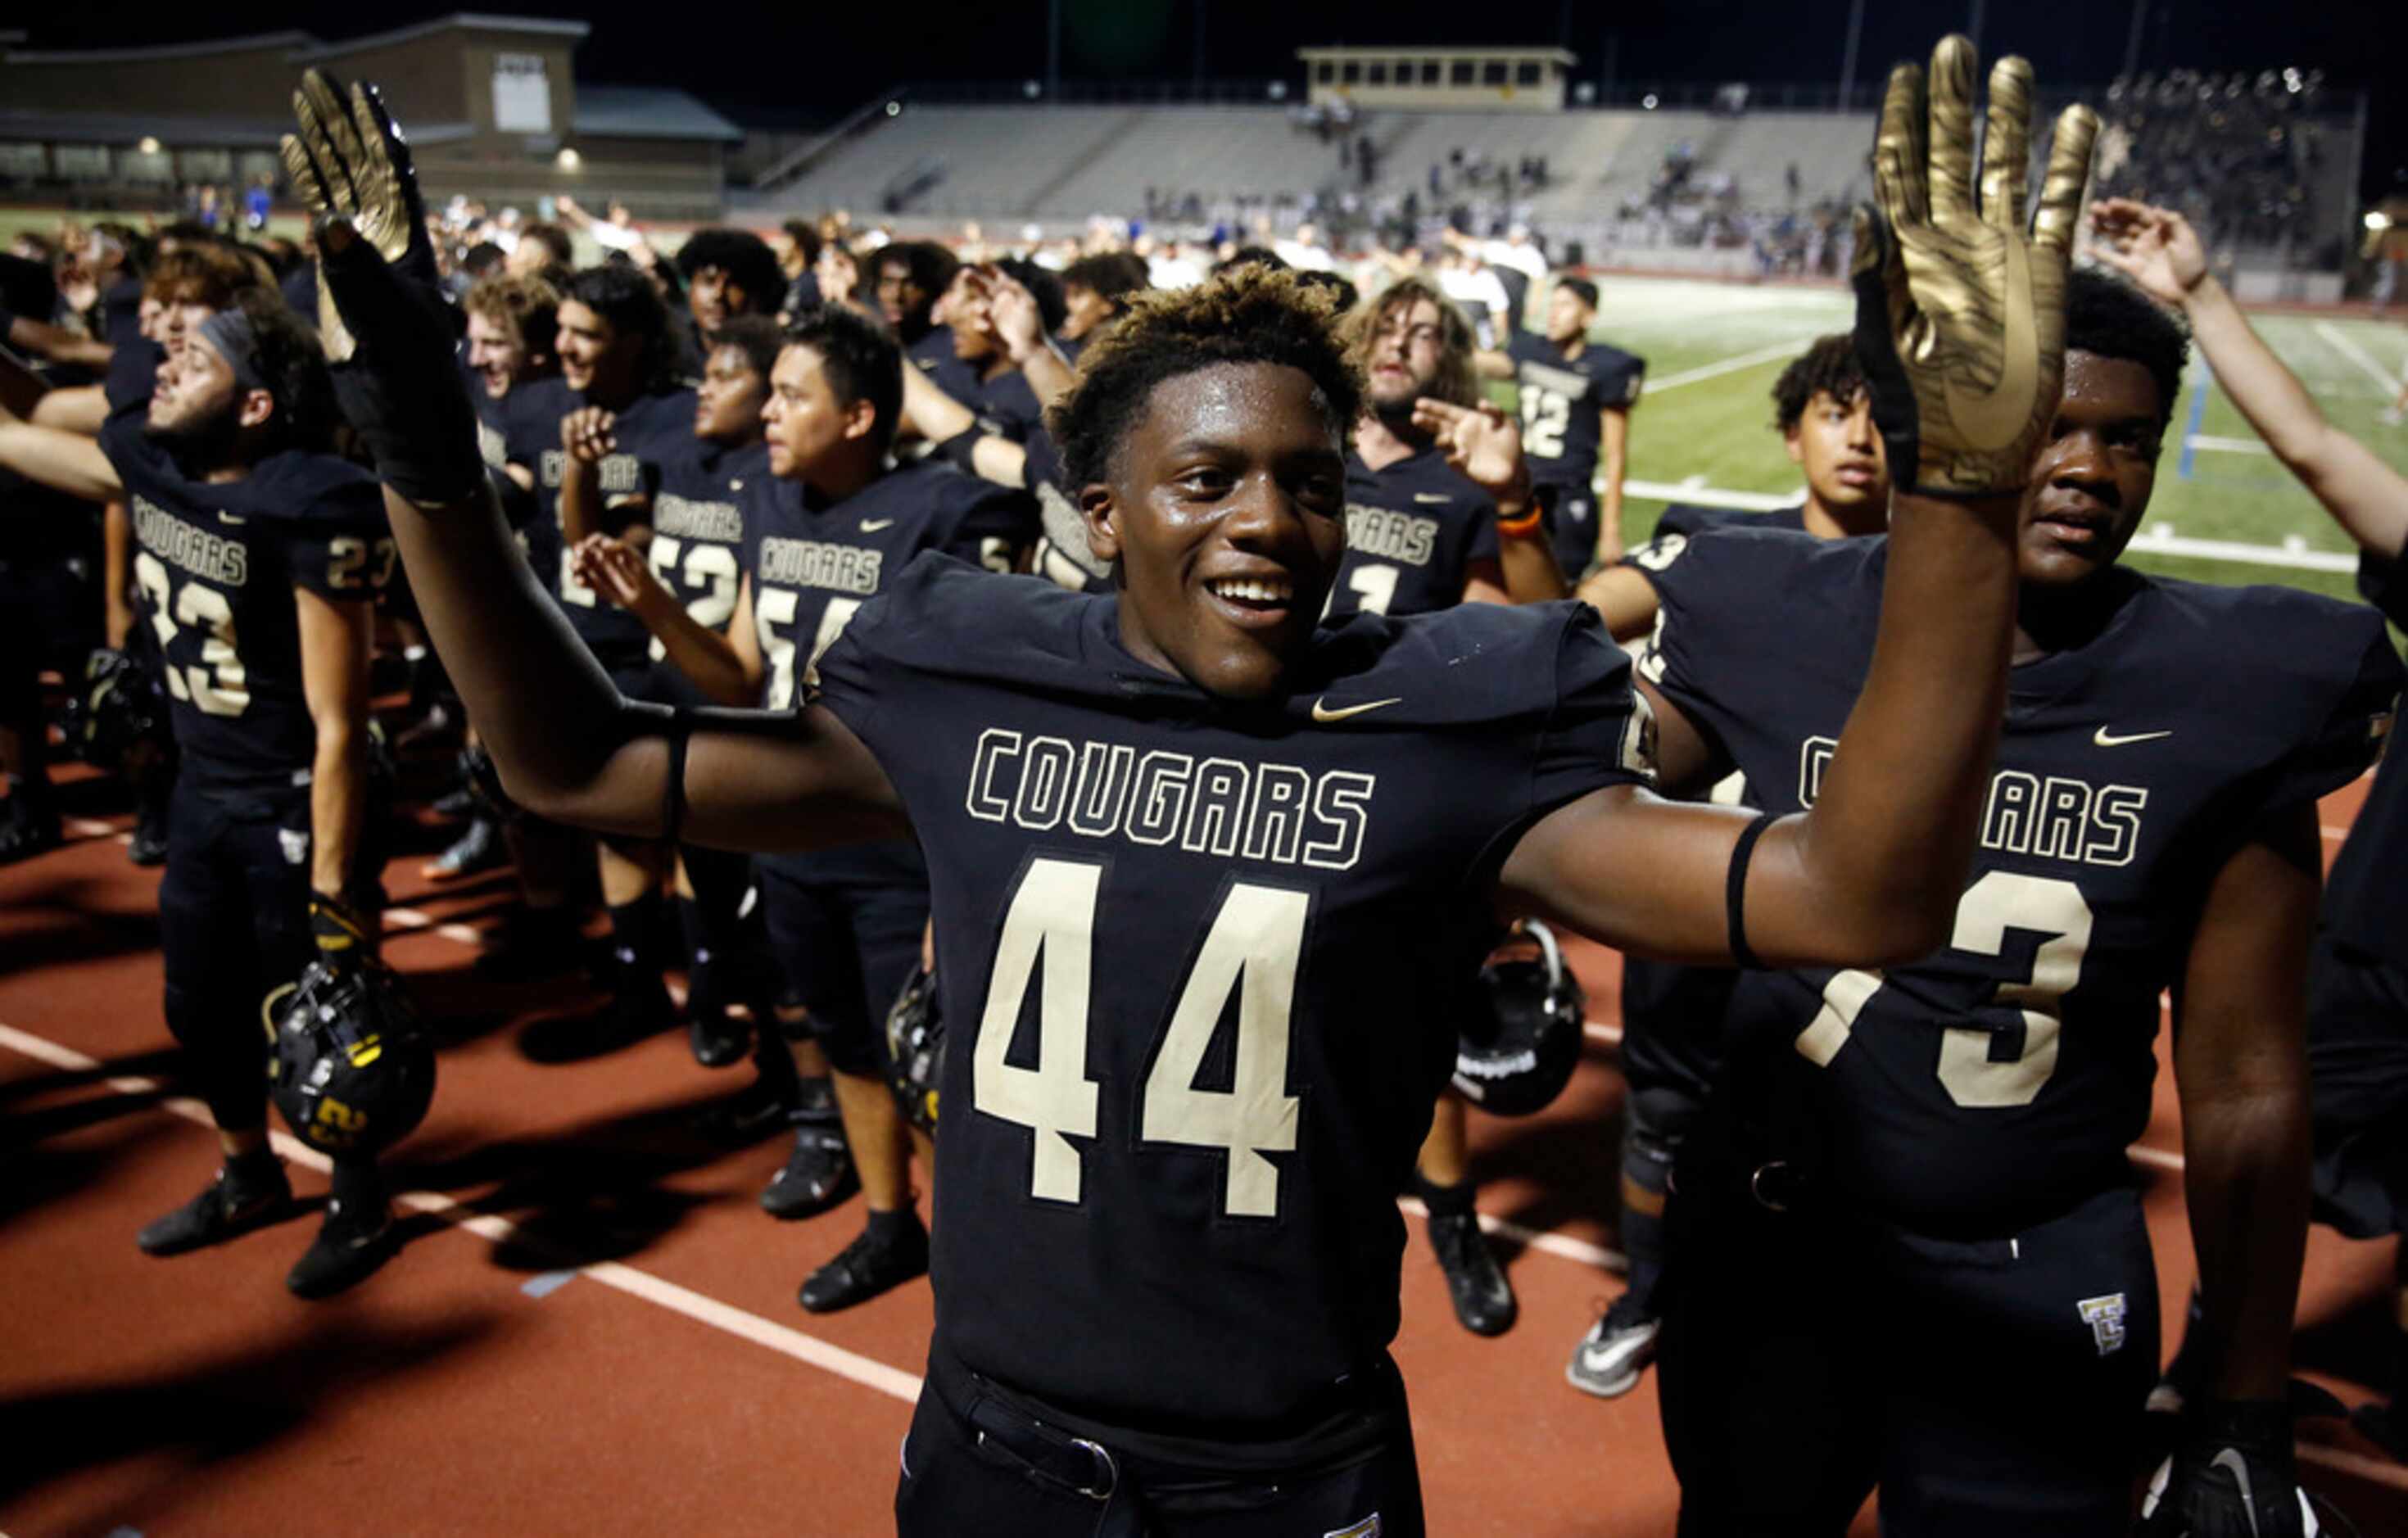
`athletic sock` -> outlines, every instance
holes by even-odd
[[[1475,1209],[1478,1183],[1469,1178],[1455,1186],[1441,1186],[1430,1183],[1417,1171],[1414,1176],[1414,1189],[1432,1217],[1469,1215]]]
[[[280,1162],[270,1148],[264,1144],[248,1153],[226,1157],[222,1162],[226,1182],[236,1193],[253,1193],[283,1184],[285,1178]]]
[[[375,1227],[387,1211],[387,1193],[378,1168],[372,1159],[337,1160],[332,1168],[331,1189],[335,1214],[366,1227]]]
[[[675,898],[676,915],[684,949],[688,978],[688,1013],[696,1020],[724,1013],[725,1002],[719,986],[719,958],[701,903],[692,897]]]
[[[608,907],[614,965],[621,977],[631,983],[656,982],[663,970],[660,900],[657,894],[647,893],[633,902]]]
[[[877,1245],[885,1246],[904,1239],[922,1227],[916,1209],[909,1206],[890,1211],[869,1210],[865,1232]]]
[[[1618,1242],[1627,1259],[1628,1293],[1652,1313],[1654,1294],[1663,1273],[1666,1251],[1666,1209],[1674,1149],[1660,1139],[1636,1134],[1625,1138],[1621,1171]]]

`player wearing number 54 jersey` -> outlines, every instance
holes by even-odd
[[[69,493],[124,500],[131,507],[139,612],[157,639],[181,760],[159,901],[166,1020],[219,1131],[224,1168],[196,1199],[141,1231],[144,1250],[166,1256],[217,1242],[291,1212],[291,1191],[265,1138],[267,1050],[261,1017],[269,990],[296,978],[312,956],[313,905],[339,901],[351,878],[364,804],[368,643],[374,597],[396,559],[374,478],[324,451],[335,411],[316,338],[271,294],[255,290],[205,321],[173,360],[143,342],[111,372],[108,417],[97,441],[0,416],[0,462]],[[287,1280],[307,1297],[346,1286],[373,1270],[390,1247],[385,1199],[370,1163],[341,1161],[322,1233]]]
[[[1978,852],[1945,948],[1889,970],[1751,971],[1737,985],[1722,1091],[1680,1157],[1662,1358],[1667,1439],[1684,1486],[1683,1532],[1841,1533],[1877,1481],[1885,1533],[2122,1534],[2157,1347],[2157,1283],[2125,1151],[2148,1127],[2161,993],[2172,989],[2189,1198],[2225,1424],[2279,1430],[2241,1442],[2258,1487],[2290,1503],[2286,1347],[2304,1232],[2306,1120],[2301,981],[2321,861],[2315,798],[2358,774],[2379,751],[2403,675],[2376,612],[2285,589],[2220,587],[2146,577],[2114,564],[2143,514],[2186,347],[2180,324],[2120,280],[2078,271],[2070,291],[2065,395],[2034,466],[2018,550],[2025,589],[1998,767],[1986,788]],[[1735,765],[1768,812],[1811,807],[1829,782],[1894,558],[1888,540],[1732,529],[1705,532],[1650,575],[1663,616],[1640,674],[1661,698],[1667,782]]]
[[[1243,267],[1192,291],[1147,296],[1089,351],[1053,419],[1095,555],[1116,572],[1114,592],[1090,597],[924,554],[821,655],[819,700],[799,713],[680,718],[622,699],[552,620],[511,557],[479,465],[421,422],[452,408],[404,384],[449,377],[423,307],[435,279],[404,147],[365,92],[345,104],[314,74],[301,110],[305,197],[327,209],[327,184],[366,190],[367,206],[320,225],[326,283],[361,346],[340,382],[373,446],[423,604],[509,785],[540,811],[608,828],[776,852],[917,831],[929,864],[949,1051],[939,1157],[936,1336],[896,1506],[907,1533],[1423,1531],[1402,1396],[1390,1360],[1403,1231],[1394,1201],[1452,1057],[1462,999],[1498,913],[1538,912],[1622,945],[1702,961],[1754,948],[1786,964],[1883,964],[1938,942],[1933,909],[1961,884],[2006,673],[2014,483],[2057,384],[2060,287],[2093,123],[2077,109],[2059,137],[2040,234],[1989,231],[2009,258],[1875,279],[1867,326],[1913,325],[1884,381],[1894,420],[1918,423],[1927,477],[1962,499],[1900,495],[1880,653],[1814,809],[1767,827],[1726,809],[1657,801],[1636,784],[1644,727],[1623,660],[1584,608],[1467,606],[1427,618],[1318,624],[1345,550],[1343,444],[1361,397],[1321,299],[1285,274]],[[1940,248],[1918,165],[1895,153],[1858,247]],[[2004,185],[2022,175],[2026,90],[2002,90],[1991,124]],[[1930,115],[1956,165],[1969,158],[1963,100]],[[2005,309],[2027,321],[1998,337],[1971,319]],[[1938,385],[1970,374],[2003,381],[1977,397]],[[1948,80],[1964,92],[1971,50],[1952,42]],[[1885,143],[1921,142],[1897,107]]]

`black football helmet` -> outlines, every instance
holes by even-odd
[[[269,1071],[272,1097],[296,1138],[331,1157],[375,1155],[396,1143],[420,1125],[431,1102],[435,1080],[435,1048],[391,970],[375,964],[333,967],[312,960],[298,981],[271,992],[262,1008],[271,1042]]]
[[[1493,958],[1482,969],[1478,1017],[1460,1033],[1454,1085],[1470,1102],[1493,1114],[1511,1116],[1529,1115],[1547,1107],[1566,1086],[1580,1056],[1584,1027],[1585,995],[1550,927],[1538,920],[1524,920],[1519,935],[1536,942],[1539,956]]]
[[[938,1120],[939,1087],[944,1054],[944,1030],[932,973],[924,966],[914,970],[885,1019],[888,1083],[908,1123],[933,1137]]]
[[[69,752],[86,763],[108,770],[120,769],[138,745],[149,742],[163,750],[173,748],[167,701],[157,671],[128,652],[102,647],[89,654],[81,680],[66,698],[61,726]]]

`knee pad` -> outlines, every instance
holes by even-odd
[[[885,1073],[881,1028],[863,1021],[842,1020],[823,1012],[810,1015],[810,1034],[818,1042],[832,1070],[857,1077],[880,1077]]]

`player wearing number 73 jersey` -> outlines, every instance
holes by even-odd
[[[335,410],[317,341],[272,294],[255,290],[206,320],[172,359],[149,343],[128,344],[111,372],[108,416],[97,442],[0,416],[0,463],[81,496],[123,498],[131,508],[139,612],[157,639],[181,760],[159,902],[166,1020],[219,1131],[225,1166],[198,1198],[142,1230],[144,1250],[168,1256],[217,1242],[289,1211],[290,1189],[265,1136],[267,1055],[261,1011],[271,989],[294,980],[312,957],[313,905],[340,901],[351,878],[364,803],[371,601],[396,561],[375,479],[325,450]],[[295,1292],[315,1296],[364,1277],[388,1252],[389,1222],[371,1163],[337,1162],[335,1199],[319,1239],[287,1280]]]
[[[1885,1533],[2122,1534],[2157,1348],[2157,1285],[2125,1151],[2148,1127],[2161,993],[2173,989],[2188,1182],[2221,1401],[2258,1402],[2280,1429],[2255,1480],[2288,1498],[2287,1340],[2304,1230],[2306,1114],[2301,980],[2321,860],[2315,799],[2361,772],[2379,751],[2403,675],[2374,611],[2286,589],[2212,586],[2144,576],[2114,564],[2143,514],[2186,351],[2181,325],[2120,280],[2077,271],[2070,293],[2065,396],[2034,466],[2018,552],[2025,589],[2004,728],[1973,867],[1944,950],[1888,970],[1754,971],[1738,984],[1722,1091],[1680,1158],[1662,1356],[1666,1435],[1684,1485],[1684,1532],[1841,1532],[1878,1480]],[[1788,531],[1705,532],[1650,575],[1663,615],[1640,673],[1661,700],[1667,777],[1735,765],[1770,813],[1814,804],[1867,664],[1891,553],[1881,537],[1825,542]]]
[[[2015,486],[2057,384],[2061,282],[2094,122],[2075,108],[2059,133],[2040,232],[1973,232],[1997,261],[1927,260],[1961,232],[1919,193],[1927,171],[1894,152],[1858,250],[1905,249],[1918,263],[1871,279],[1865,323],[1899,339],[1886,403],[1921,473],[1898,498],[1881,648],[1815,808],[1768,826],[1726,809],[1661,802],[1638,786],[1646,727],[1622,659],[1584,607],[1465,606],[1426,618],[1319,623],[1346,546],[1343,445],[1363,389],[1330,330],[1326,301],[1285,274],[1244,266],[1192,291],[1147,296],[1090,349],[1053,419],[1095,556],[1114,570],[1114,592],[1089,597],[925,554],[862,608],[818,662],[820,693],[801,713],[678,717],[621,699],[539,601],[509,551],[479,465],[424,422],[465,408],[411,386],[451,376],[429,318],[435,275],[405,151],[374,97],[311,75],[287,159],[317,208],[325,283],[360,344],[337,381],[374,450],[422,604],[509,786],[540,812],[621,831],[778,852],[916,831],[929,864],[948,1049],[938,1186],[937,1330],[896,1502],[904,1532],[1420,1533],[1424,1528],[1393,1339],[1404,1229],[1394,1201],[1451,1061],[1463,997],[1498,914],[1536,912],[1616,943],[1692,961],[1756,952],[1787,965],[1871,963],[1921,954],[1942,937],[1934,910],[1961,884],[2006,677]],[[2006,65],[1993,89],[2000,181],[2018,182],[2027,158],[2028,70]],[[1971,47],[1955,39],[1934,136],[1965,169]],[[1894,106],[1884,144],[1921,143]]]

